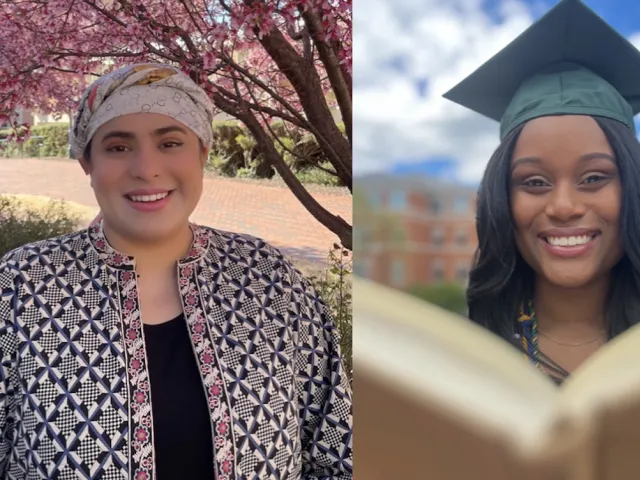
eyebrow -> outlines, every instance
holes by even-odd
[[[615,159],[612,155],[602,152],[593,152],[586,154],[582,155],[577,159],[581,162],[585,162],[597,159],[605,159],[609,160],[615,164]],[[511,168],[512,171],[520,165],[525,164],[534,164],[539,165],[543,160],[539,157],[523,157],[514,161]]]
[[[134,133],[129,131],[116,130],[108,133],[102,138],[101,142],[104,142],[109,139],[114,138],[134,139],[136,136]],[[187,133],[186,129],[180,126],[172,125],[173,126],[162,127],[157,129],[152,132],[152,135],[156,137],[161,136],[168,133],[174,132],[178,132],[182,133],[186,135]]]

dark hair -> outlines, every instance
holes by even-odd
[[[534,272],[521,256],[516,246],[511,208],[510,181],[510,165],[515,146],[523,127],[521,126],[508,134],[490,159],[478,192],[476,225],[479,244],[470,274],[467,296],[470,319],[510,341],[518,331],[518,316],[521,303],[532,297],[534,284]],[[620,225],[624,256],[614,268],[606,309],[609,339],[614,337],[640,321],[640,188],[640,145],[631,129],[616,121],[595,116],[596,121],[605,134],[615,154],[622,190]]]

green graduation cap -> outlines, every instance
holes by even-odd
[[[512,42],[468,77],[443,96],[448,99],[499,122],[501,140],[517,126],[537,117],[568,114],[606,117],[623,123],[635,132],[633,116],[640,112],[640,51],[579,0],[561,0],[558,4]]]

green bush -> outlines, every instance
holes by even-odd
[[[295,172],[297,177],[303,184],[317,184],[331,186],[343,186],[339,179],[339,178],[324,171],[316,168],[309,168]],[[325,162],[322,166],[328,169],[332,169],[331,163]]]
[[[72,232],[77,229],[80,218],[70,214],[63,201],[51,201],[45,209],[38,210],[10,197],[0,195],[0,257],[17,247],[30,243]]]
[[[295,144],[301,139],[303,135],[301,131],[297,128],[293,128],[281,121],[275,121],[270,125],[273,132],[277,137],[290,138]]]
[[[22,157],[22,151],[20,148],[20,146],[14,143],[0,143],[0,158],[18,158]]]
[[[273,178],[277,176],[275,170],[263,157],[258,149],[255,141],[245,127],[236,122],[230,121],[214,122],[214,140],[208,161],[207,168],[221,175],[229,177],[256,178]],[[275,122],[270,126],[277,139],[274,143],[275,147],[301,182],[335,186],[342,185],[337,177],[317,168],[316,165],[320,165],[324,168],[333,171],[332,167],[325,157],[317,142],[313,136],[301,130],[287,126],[282,122]],[[337,125],[344,134],[344,123]]]
[[[309,280],[316,288],[321,297],[328,306],[341,337],[341,348],[347,373],[351,381],[353,372],[352,353],[352,336],[353,332],[352,311],[352,262],[348,252],[335,243],[333,248],[330,252],[328,258],[328,267],[322,274],[309,276]]]
[[[255,177],[255,173],[253,169],[251,168],[239,168],[236,175],[239,178],[253,178]]]
[[[453,283],[440,283],[431,285],[414,285],[408,289],[408,293],[421,299],[458,314],[466,316],[467,310],[467,306],[465,294],[465,289],[462,285]]]
[[[36,125],[31,128],[31,135],[29,139],[21,145],[14,142],[4,143],[4,147],[0,152],[0,157],[8,158],[37,157],[66,157],[68,153],[68,129],[69,127],[67,123],[52,123]],[[0,130],[0,139],[4,139],[10,133],[10,130]]]
[[[228,168],[228,158],[218,155],[215,152],[211,151],[208,158],[207,162],[205,165],[205,170],[209,171],[214,172],[225,177],[234,178],[237,174],[237,169]]]
[[[40,149],[39,156],[66,157],[68,154],[68,124],[61,123],[59,124],[53,124],[41,125],[34,127],[38,133],[34,133],[34,135],[38,135],[43,137],[43,143]]]
[[[41,138],[37,138],[32,135],[22,146],[22,156],[28,158],[35,157],[39,156],[40,147],[43,142]]]
[[[236,140],[238,136],[244,133],[243,127],[236,122],[228,121],[222,122],[213,122],[213,144],[209,155],[208,168],[213,170],[222,175],[231,177],[235,177],[239,168],[245,167],[244,161],[245,157],[243,150]]]

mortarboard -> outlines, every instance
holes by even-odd
[[[623,123],[635,132],[633,116],[640,112],[640,51],[579,0],[560,0],[560,2],[501,51],[443,96],[448,99],[499,122],[501,140],[517,126],[537,117],[568,114],[607,117]]]

